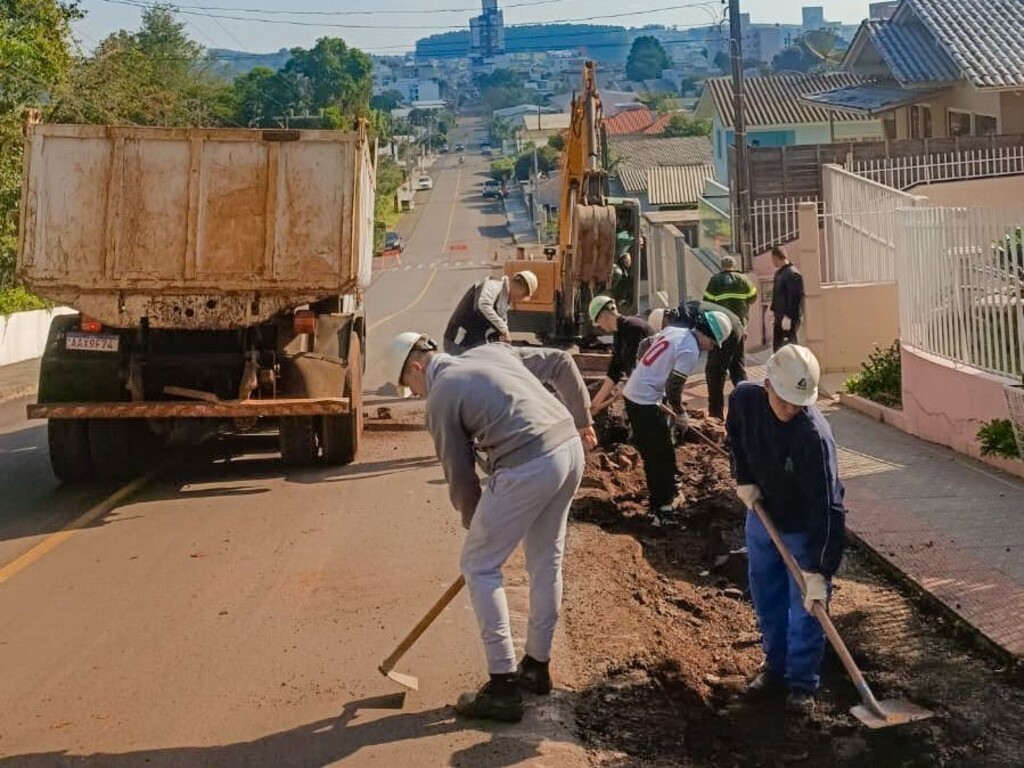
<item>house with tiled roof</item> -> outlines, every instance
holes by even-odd
[[[882,138],[882,124],[877,118],[806,102],[802,96],[867,83],[868,77],[843,72],[818,75],[775,75],[745,78],[745,113],[749,146],[777,147]],[[696,117],[712,121],[712,139],[718,179],[725,184],[729,178],[729,147],[734,144],[734,106],[732,80],[729,76],[707,79],[695,113]]]
[[[661,138],[656,135],[608,136],[608,146],[612,169],[611,191],[613,195],[638,198],[644,211],[694,206],[705,179],[713,177],[715,172],[710,141],[704,137]],[[655,185],[656,197],[650,195],[652,179]]]
[[[884,120],[886,137],[915,139],[1024,133],[1024,3],[1020,0],[902,0],[889,19],[866,21],[860,27],[840,66],[846,73],[867,80],[807,95],[804,100],[811,105]]]
[[[611,117],[606,118],[602,121],[606,136],[619,136],[639,134],[645,133],[655,122],[655,114],[648,108],[643,105],[638,108],[624,110]]]

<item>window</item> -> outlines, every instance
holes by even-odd
[[[921,105],[913,105],[909,108],[910,128],[910,138],[915,139],[928,138],[932,138],[932,114],[929,106]]]
[[[882,119],[883,135],[886,140],[895,140],[897,137],[897,129],[895,116],[890,115]]]
[[[948,133],[949,137],[969,136],[972,132],[972,117],[971,113],[950,109],[948,112]]]
[[[998,119],[994,116],[974,114],[974,135],[981,137],[990,136],[996,134],[998,129]]]

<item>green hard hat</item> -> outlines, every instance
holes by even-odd
[[[591,300],[588,309],[589,316],[592,323],[596,321],[601,312],[606,309],[615,307],[615,301],[611,297],[604,295],[598,295]]]

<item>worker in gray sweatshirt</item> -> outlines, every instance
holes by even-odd
[[[501,343],[479,346],[456,357],[439,351],[436,342],[421,333],[407,332],[395,337],[389,350],[388,370],[402,395],[426,397],[426,422],[448,483],[450,498],[468,532],[461,555],[460,565],[480,628],[491,679],[477,693],[463,694],[455,709],[465,716],[515,722],[524,715],[520,687],[538,694],[549,694],[552,685],[548,667],[552,641],[562,599],[562,563],[568,512],[584,471],[584,447],[596,446],[588,391],[572,358],[563,351],[539,348],[517,348]],[[529,620],[524,659],[517,667],[502,576],[502,565],[522,540],[530,579]],[[476,466],[489,476],[481,487]]]

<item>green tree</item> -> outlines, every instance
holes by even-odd
[[[480,92],[483,103],[492,110],[502,109],[521,104],[533,103],[537,93],[525,88],[525,79],[521,76],[506,69],[496,69],[493,73],[477,76],[476,85]]]
[[[556,134],[549,137],[547,142],[549,146],[560,152],[564,151],[565,147],[565,136],[561,134]]]
[[[511,179],[516,170],[516,160],[509,157],[503,157],[491,163],[489,173],[490,177],[496,180],[502,181]]]
[[[270,127],[279,125],[278,119],[294,106],[293,99],[299,87],[293,78],[281,72],[275,72],[265,67],[258,67],[236,78],[232,86],[235,105],[235,120],[241,125],[252,127]]]
[[[24,111],[31,107],[43,107],[43,118],[49,117],[54,94],[64,89],[73,63],[71,40],[71,22],[81,16],[75,4],[49,0],[1,0],[0,5],[0,291],[12,286],[17,237],[17,215],[20,199],[22,155],[22,126]]]
[[[665,138],[682,137],[710,136],[712,128],[711,121],[690,118],[680,112],[673,115],[668,121],[663,131],[660,135]]]
[[[282,72],[296,74],[306,82],[304,97],[307,102],[299,106],[311,112],[332,107],[349,123],[369,115],[372,86],[372,63],[369,57],[359,49],[349,48],[341,38],[325,38],[319,39],[313,49],[296,48],[292,50],[292,56]]]
[[[380,94],[373,96],[371,100],[371,108],[374,109],[388,112],[399,107],[402,102],[402,94],[396,90],[389,90]]]
[[[662,70],[672,67],[672,61],[656,37],[650,36],[640,36],[635,39],[626,62],[626,72],[629,79],[635,81],[653,79],[660,77]]]
[[[796,38],[792,45],[775,56],[772,61],[772,67],[775,72],[792,71],[807,73],[820,73],[837,69],[842,60],[845,49],[845,41],[826,29],[807,33]]]
[[[644,93],[639,96],[638,100],[645,104],[652,110],[658,113],[664,113],[672,111],[679,108],[679,100],[676,94],[664,92],[658,92],[656,93]]]
[[[550,145],[544,145],[537,148],[537,170],[542,173],[550,173],[558,168],[560,153]],[[517,157],[515,166],[516,176],[519,180],[529,178],[534,168],[534,153],[532,147],[523,152]]]
[[[397,218],[395,207],[395,194],[404,181],[404,175],[402,169],[391,159],[383,156],[378,158],[376,173],[375,222],[374,228],[375,238],[375,251],[379,250],[382,245],[386,231],[391,227]]]

